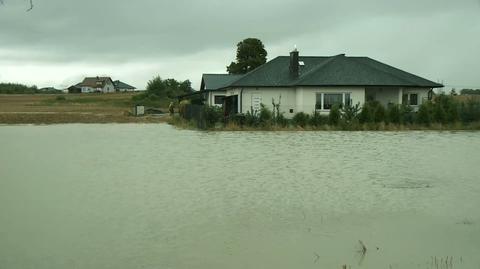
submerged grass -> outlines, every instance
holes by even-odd
[[[445,124],[435,123],[428,126],[419,124],[386,124],[382,122],[378,123],[370,123],[350,125],[331,125],[327,124],[316,126],[307,125],[303,127],[298,125],[292,125],[292,124],[283,126],[279,125],[268,125],[254,126],[240,125],[235,122],[229,122],[226,124],[220,123],[210,128],[204,129],[208,131],[424,131],[428,130],[445,131],[449,131],[480,130],[480,122],[476,122],[465,124],[459,122],[450,124]],[[168,123],[180,129],[198,129],[195,121],[189,121],[184,119],[179,116],[174,116],[168,120]]]

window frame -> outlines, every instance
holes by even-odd
[[[340,104],[341,108],[347,104],[347,97],[351,106],[352,102],[352,93],[350,92],[344,92],[338,91],[340,92],[316,92],[316,96],[315,109],[317,111],[328,111],[332,110],[329,108],[325,108],[325,95],[341,95],[342,97],[342,101]],[[318,96],[320,96],[320,107],[318,104]]]
[[[226,96],[224,95],[213,95],[213,104],[219,106],[223,106],[224,102]],[[222,100],[222,102],[220,103],[215,102],[217,101],[217,98],[221,98]]]
[[[419,106],[422,102],[423,104],[423,99],[420,100],[420,94],[417,92],[404,92],[402,95],[402,104],[414,107]],[[412,96],[414,96],[417,98],[413,99],[412,100]],[[415,100],[415,102],[413,105],[412,101]]]

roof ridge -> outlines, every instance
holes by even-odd
[[[316,67],[304,74],[302,78],[298,80],[291,83],[291,85],[299,84],[303,81],[307,79],[313,73],[317,72],[318,70],[323,68],[334,60],[340,57],[346,57],[342,54],[337,55],[328,57],[330,59],[328,59],[323,63]]]

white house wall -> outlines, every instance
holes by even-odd
[[[115,88],[113,84],[109,82],[107,82],[102,90],[102,92],[107,93],[115,92]]]
[[[420,105],[428,100],[428,92],[432,89],[428,88],[403,88],[402,93],[405,94],[417,94],[418,96],[418,105],[416,106],[412,106],[415,112],[416,111],[417,111]]]
[[[208,105],[214,105],[214,95],[230,96],[235,95],[239,95],[238,110],[242,113],[246,113],[252,109],[259,109],[259,104],[263,103],[268,109],[273,110],[272,99],[278,104],[281,95],[280,111],[287,118],[293,117],[295,113],[301,112],[312,114],[315,110],[317,94],[326,93],[334,93],[349,94],[353,105],[359,104],[361,108],[365,102],[365,87],[277,87],[273,88],[265,87],[259,87],[257,88],[233,88],[220,92],[210,92],[208,98]],[[428,99],[428,91],[431,89],[421,88],[401,88],[389,89],[385,88],[380,90],[376,89],[376,93],[375,98],[385,106],[390,102],[400,104],[402,100],[402,94],[407,94],[414,93],[418,94],[418,104],[420,105]],[[322,114],[328,114],[330,110],[316,110]]]
[[[240,89],[232,89],[227,91],[227,95],[240,95],[242,92],[241,111],[244,113],[251,110],[251,108],[257,106],[259,97],[264,105],[271,110],[273,109],[272,100],[273,97],[275,103],[279,103],[279,97],[281,96],[280,112],[284,114],[285,117],[290,118],[296,113],[303,112],[310,114],[315,111],[316,99],[316,93],[349,93],[353,104],[364,105],[365,95],[364,88],[354,87],[305,87],[279,88],[281,87],[271,88],[259,88],[244,88],[243,91]],[[328,114],[330,110],[318,111],[323,114]]]
[[[242,107],[241,112],[245,113],[253,108],[254,110],[259,109],[259,103],[264,104],[269,110],[273,110],[272,98],[277,105],[280,101],[280,112],[283,113],[285,117],[291,118],[296,112],[296,99],[295,88],[277,88],[244,88],[242,95],[243,96],[241,105]],[[235,91],[239,94],[241,90]],[[292,109],[292,113],[290,113],[290,109]]]

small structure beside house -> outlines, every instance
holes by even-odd
[[[77,83],[79,84],[73,85],[67,88],[68,93],[80,93],[82,92],[81,83]]]
[[[115,90],[118,92],[131,92],[135,91],[136,88],[123,82],[119,80],[116,80],[112,83],[114,83]]]
[[[328,114],[334,105],[358,104],[362,106],[365,102],[376,100],[386,107],[389,103],[411,105],[415,111],[422,103],[430,98],[433,88],[439,88],[443,85],[401,70],[367,57],[355,57],[342,54],[334,56],[300,56],[296,49],[287,56],[279,56],[252,71],[244,75],[214,74],[206,74],[202,75],[201,89],[196,94],[202,95],[207,105],[223,106],[226,115],[251,111],[258,111],[262,103],[268,107],[272,106],[272,101],[280,104],[280,111],[285,117],[290,118],[297,112],[304,112],[310,114],[315,111],[324,114]]]
[[[141,116],[145,115],[145,106],[137,105],[133,107],[132,114],[135,116]]]

